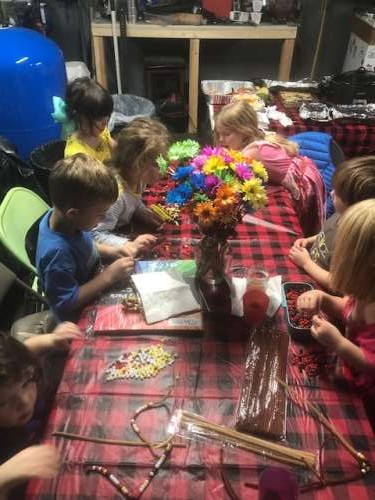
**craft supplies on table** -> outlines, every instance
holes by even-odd
[[[84,490],[86,497],[116,499],[120,494],[99,474],[84,474],[87,464],[97,464],[109,470],[136,496],[154,468],[156,460],[147,443],[136,440],[131,423],[140,408],[151,408],[139,415],[136,423],[142,436],[152,443],[167,442],[166,429],[171,416],[177,408],[196,414],[211,423],[234,430],[236,405],[240,395],[248,330],[244,328],[242,319],[232,316],[229,321],[219,325],[231,334],[223,341],[217,337],[217,324],[205,321],[205,335],[180,335],[181,331],[157,329],[157,323],[137,330],[121,329],[125,317],[120,296],[107,291],[95,306],[94,321],[96,332],[90,342],[73,341],[43,440],[57,444],[65,462],[58,477],[49,481],[32,480],[29,484],[26,499],[55,498],[79,499]],[[190,440],[183,440],[184,448],[174,443],[173,451],[147,488],[144,498],[173,498],[177,493],[179,500],[204,499],[210,491],[219,498],[225,498],[228,483],[239,498],[258,498],[259,473],[273,462],[261,455],[247,453],[233,446],[224,447],[210,440]],[[317,490],[316,476],[304,467],[292,467],[300,488],[308,500],[320,500],[326,498],[354,498],[372,500],[374,485],[373,474],[360,474],[357,464],[338,440],[331,438],[322,424],[288,398],[286,425],[287,447],[316,454],[322,447],[321,465],[327,472],[328,485]],[[258,265],[268,271],[271,276],[281,275],[283,280],[302,282],[308,280],[308,276],[291,262],[288,254],[294,240],[302,235],[297,215],[286,190],[269,186],[268,190],[269,204],[254,215],[273,225],[239,224],[234,237],[229,241],[234,264],[247,268]],[[375,440],[360,398],[334,377],[330,367],[310,377],[293,362],[293,354],[300,349],[291,342],[287,365],[287,380],[294,393],[322,410],[345,438],[371,461],[375,462]],[[174,363],[163,369],[154,377],[142,380],[131,378],[106,381],[105,370],[122,354],[161,344],[168,353],[177,353]],[[187,260],[194,258],[194,245],[201,236],[194,226],[184,219],[181,225],[165,224],[163,240],[154,250],[156,259],[178,259],[182,252]],[[63,431],[94,438],[133,441],[132,445],[106,445],[102,442],[68,441],[53,434]],[[279,310],[273,319],[275,328],[285,332],[286,324],[283,311]],[[147,405],[162,397],[164,402],[158,409]],[[105,323],[102,312],[116,305]],[[275,230],[274,225],[283,226],[296,234]],[[164,454],[164,450],[154,448],[160,457]],[[140,324],[140,313],[132,313]],[[107,328],[107,335],[102,335],[101,326]]]
[[[152,347],[141,348],[136,351],[132,351],[124,353],[120,357],[110,364],[105,373],[105,377],[107,381],[118,379],[131,379],[144,380],[144,379],[157,376],[160,371],[168,366],[172,365],[178,353],[166,351],[162,345],[150,346]]]

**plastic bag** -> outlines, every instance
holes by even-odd
[[[129,123],[136,118],[143,117],[152,117],[155,113],[155,106],[151,101],[143,97],[127,94],[119,95],[113,95],[114,105],[114,109],[109,121],[108,127],[110,131],[113,131],[117,126]]]
[[[67,78],[68,83],[70,83],[78,78],[85,77],[91,77],[90,72],[85,63],[81,61],[69,61],[65,63]]]

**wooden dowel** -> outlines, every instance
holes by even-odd
[[[370,470],[370,466],[368,461],[362,453],[357,451],[339,432],[335,427],[323,414],[315,405],[306,400],[306,405],[324,427],[332,433],[335,437],[359,463],[361,467],[362,472],[366,473]],[[276,379],[280,385],[284,388],[286,392],[292,400],[297,401],[287,383],[276,377]]]
[[[148,443],[136,441],[117,440],[100,438],[85,436],[78,434],[71,433],[60,431],[55,431],[50,435],[54,436],[74,440],[78,440],[103,444],[122,446],[131,446],[150,447],[160,448],[163,444],[167,445],[170,440],[165,441],[160,443]],[[186,447],[186,444],[182,443],[173,443],[173,447]]]

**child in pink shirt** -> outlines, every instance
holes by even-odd
[[[251,106],[243,99],[224,106],[215,119],[215,139],[217,143],[230,149],[241,150],[246,157],[261,161],[267,170],[270,184],[283,186],[287,188],[295,204],[305,236],[319,232],[325,219],[325,188],[323,180],[314,162],[309,158],[300,156],[298,152],[298,145],[277,134],[264,132],[258,128],[257,114]]]
[[[308,291],[300,296],[297,303],[298,309],[314,313],[311,332],[316,340],[335,353],[344,362],[344,374],[356,391],[361,394],[373,425],[375,424],[375,264],[374,245],[375,241],[375,198],[356,203],[346,210],[339,223],[335,247],[333,253],[331,269],[331,288],[343,294],[345,298],[335,297],[319,290]],[[345,327],[343,333],[328,320],[319,314],[319,311],[344,321]]]

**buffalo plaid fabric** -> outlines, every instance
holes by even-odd
[[[337,120],[321,123],[309,120],[304,120],[300,118],[298,109],[294,108],[290,108],[286,109],[280,101],[276,99],[277,110],[284,112],[294,123],[288,127],[284,127],[277,121],[271,121],[270,126],[271,130],[285,136],[291,136],[298,133],[309,131],[316,131],[329,133],[342,149],[347,158],[372,154],[375,152],[375,121],[365,123],[346,120]],[[214,114],[218,113],[223,105],[221,104],[213,104]]]
[[[52,431],[62,431],[89,436],[119,440],[139,441],[129,424],[137,409],[148,402],[160,400],[172,386],[171,395],[162,407],[141,414],[137,422],[144,437],[153,442],[165,439],[171,414],[177,409],[189,410],[217,423],[234,427],[249,333],[240,319],[233,317],[226,322],[207,319],[205,335],[196,337],[145,335],[132,335],[96,336],[90,341],[73,343],[43,441],[57,445],[62,457],[62,471],[55,480],[31,480],[27,493],[27,499],[117,499],[122,497],[107,480],[97,474],[85,475],[85,465],[102,464],[121,479],[134,496],[156,460],[147,448],[102,444],[52,437]],[[238,498],[257,499],[259,475],[267,466],[276,464],[256,455],[225,447],[221,462],[219,446],[207,439],[189,440],[180,438],[181,447],[174,447],[170,456],[143,495],[144,499],[226,499],[228,495],[222,477],[223,470]],[[360,478],[358,465],[343,447],[301,406],[288,400],[285,445],[318,453],[321,448],[321,466],[327,481],[343,480],[342,484],[313,490],[317,478],[305,470],[294,468],[304,499],[372,499],[375,492],[375,479],[372,473]],[[311,281],[288,259],[288,251],[296,236],[301,234],[298,218],[286,190],[276,189],[269,193],[269,205],[252,215],[282,228],[277,229],[256,224],[240,224],[231,243],[233,261],[243,265],[260,264],[272,275],[281,274],[284,281]],[[291,363],[292,355],[302,347],[291,341],[288,368],[288,380],[299,398],[315,403],[353,446],[371,460],[375,458],[374,438],[361,401],[332,373],[325,372],[319,377],[309,378]],[[128,379],[106,382],[105,370],[120,354],[159,344],[167,351],[178,353],[174,364],[162,370],[156,377],[145,380]],[[184,217],[181,226],[168,225],[154,254],[159,258],[192,257],[199,235]],[[282,308],[272,322],[287,335],[284,314]],[[162,185],[146,195],[154,203],[166,190]]]

